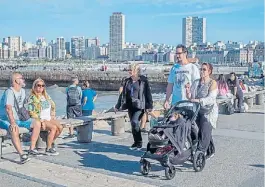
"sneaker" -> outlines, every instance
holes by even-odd
[[[131,145],[133,146],[130,147],[131,150],[133,150],[137,149],[137,144],[135,143]]]
[[[140,144],[137,144],[137,148],[135,149],[140,150],[142,149],[142,143],[138,143]]]
[[[42,154],[36,149],[32,149],[34,150],[29,150],[28,153],[29,156],[42,156]]]
[[[49,156],[55,156],[59,155],[59,151],[58,153],[54,148],[49,148],[51,149],[46,149],[46,150],[45,154]]]
[[[23,164],[29,161],[31,159],[27,156],[29,155],[23,154],[21,155],[20,156],[20,163]]]

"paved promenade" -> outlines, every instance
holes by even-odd
[[[206,161],[206,165],[203,171],[199,173],[195,173],[190,163],[185,164],[185,167],[179,167],[176,176],[173,180],[165,180],[164,171],[160,165],[156,164],[152,165],[152,171],[147,177],[141,176],[139,161],[143,151],[132,151],[128,149],[132,142],[132,138],[130,134],[126,132],[123,136],[115,137],[110,135],[110,126],[96,126],[93,138],[93,142],[89,144],[81,144],[77,143],[75,138],[71,139],[58,138],[58,150],[61,155],[54,157],[43,156],[33,159],[24,165],[19,165],[13,161],[18,160],[18,156],[14,153],[14,147],[8,145],[8,140],[4,149],[4,155],[5,159],[0,162],[0,186],[14,186],[18,187],[23,186],[31,187],[46,186],[93,186],[97,187],[110,186],[125,187],[142,186],[147,187],[152,186],[177,187],[217,187],[221,186],[228,187],[260,187],[264,186],[264,109],[261,107],[255,107],[247,113],[241,114],[235,114],[231,116],[220,115],[218,127],[213,133],[216,147],[216,156]],[[23,148],[28,149],[27,142]],[[147,138],[144,134],[145,144]]]

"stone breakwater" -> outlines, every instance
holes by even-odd
[[[117,91],[121,85],[121,81],[123,77],[128,77],[128,72],[119,71],[105,71],[107,72],[99,71],[33,71],[24,71],[20,73],[22,73],[27,83],[27,88],[31,86],[33,81],[39,77],[45,80],[46,84],[49,86],[56,84],[61,87],[68,86],[71,82],[71,77],[75,75],[79,76],[80,83],[85,80],[89,81],[92,88],[101,91]],[[148,78],[153,92],[161,93],[165,91],[167,83],[167,75],[161,72],[155,72],[153,73],[148,73]],[[2,72],[0,76],[0,87],[7,87],[9,80],[10,76],[10,72]]]
[[[121,83],[122,77],[128,77],[128,72],[124,71],[111,70],[105,71],[101,71],[80,69],[78,70],[69,71],[65,70],[34,70],[36,71],[28,70],[21,70],[21,72],[25,78],[27,82],[28,87],[30,87],[32,82],[39,77],[45,80],[46,84],[49,86],[56,84],[61,87],[68,86],[71,82],[71,78],[73,75],[77,75],[81,81],[88,80],[90,83],[91,87],[97,90],[102,91],[115,91],[119,89]],[[151,69],[144,72],[144,74],[147,74],[152,90],[152,92],[158,93],[165,92],[167,83],[168,74],[169,72],[165,72],[162,70],[151,70]],[[0,76],[0,87],[7,87],[10,75],[10,71],[1,71]],[[218,68],[216,68],[216,72],[214,72],[214,78],[217,78],[219,73],[227,74],[232,70],[230,69],[225,73],[225,71],[220,72]],[[241,68],[244,75],[245,69]],[[222,69],[226,70],[224,66]]]

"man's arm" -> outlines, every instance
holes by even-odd
[[[173,83],[168,83],[166,90],[166,100],[168,103],[171,96],[173,89]]]
[[[12,105],[6,105],[6,110],[7,116],[9,120],[11,125],[15,125],[16,124],[15,121],[13,114],[12,107]]]

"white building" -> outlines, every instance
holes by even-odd
[[[85,38],[82,36],[83,37],[75,36],[71,38],[71,51],[72,57],[77,58],[83,58],[85,50]]]
[[[18,36],[10,36],[10,38],[9,36],[7,40],[8,42],[8,46],[9,50],[14,51],[14,54],[16,54],[16,57],[19,56],[20,52],[22,52],[22,37]]]
[[[46,49],[46,57],[49,59],[53,59],[53,50],[52,52],[53,49],[51,45],[49,45]]]
[[[122,51],[125,45],[125,16],[120,12],[114,12],[110,18],[110,31],[109,40],[110,44],[109,49],[110,50],[109,53],[110,60],[115,61],[121,61],[122,59]]]
[[[46,57],[46,47],[43,47],[39,48],[38,58],[39,57],[41,59],[45,59]]]
[[[206,18],[192,17],[185,17],[187,18],[183,18],[182,27],[182,43],[188,47],[194,43],[200,44],[206,42]]]
[[[65,43],[65,39],[63,37],[59,37],[57,38],[56,49],[56,55],[55,55],[57,59],[65,59],[66,54]]]
[[[194,57],[199,59],[199,62],[203,63],[205,62],[215,64],[226,64],[228,51],[220,50],[222,51],[218,50],[210,50],[206,51],[205,50],[201,51],[196,51],[196,56]]]
[[[127,61],[129,61],[140,60],[141,56],[139,48],[124,48],[122,52],[122,60]]]

